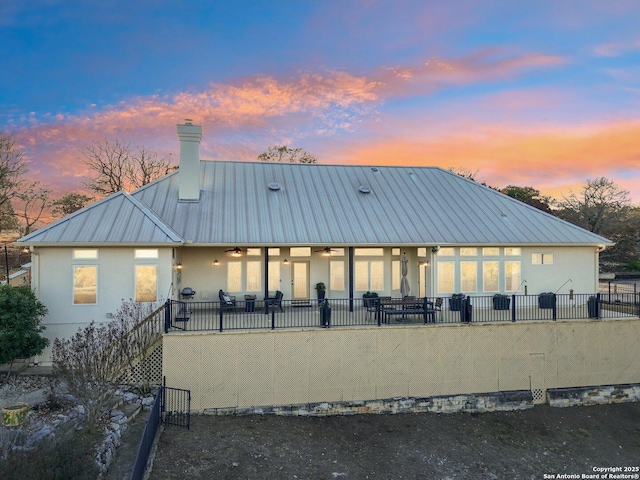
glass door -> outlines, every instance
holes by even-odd
[[[292,262],[292,300],[306,300],[310,298],[309,293],[309,262]]]

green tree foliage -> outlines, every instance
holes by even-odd
[[[317,158],[307,152],[301,148],[292,148],[285,146],[271,146],[264,152],[257,156],[258,160],[265,162],[299,163],[308,164],[317,163]]]
[[[504,194],[520,201],[548,213],[552,213],[550,206],[552,199],[547,196],[541,196],[539,191],[532,187],[524,186],[526,187],[521,187],[513,185],[509,185],[499,191]]]
[[[48,340],[40,335],[45,328],[41,323],[42,318],[47,314],[47,309],[35,296],[29,287],[13,287],[9,285],[0,286],[0,364],[9,363],[11,368],[16,359],[28,358],[40,354],[48,344]]]
[[[67,194],[60,198],[52,202],[52,215],[55,217],[63,217],[83,208],[93,201],[94,197],[73,192]]]

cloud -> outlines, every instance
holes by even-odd
[[[593,50],[594,56],[605,57],[619,57],[632,52],[640,51],[640,38],[623,43],[624,42],[617,42],[597,45]]]

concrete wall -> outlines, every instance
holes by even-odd
[[[505,391],[558,388],[593,385],[609,385],[640,382],[640,351],[636,344],[640,334],[640,319],[625,320],[534,322],[477,325],[411,326],[392,328],[369,328],[213,333],[171,333],[163,339],[163,370],[168,386],[191,389],[193,410],[380,399],[396,397],[422,397]]]
[[[69,337],[92,321],[99,323],[110,321],[106,314],[116,312],[125,300],[135,298],[135,282],[134,265],[158,265],[158,297],[160,301],[167,298],[172,284],[172,248],[159,249],[159,259],[134,259],[134,248],[99,248],[98,260],[72,260],[73,248],[52,248],[38,247],[32,257],[33,265],[32,286],[39,299],[48,308],[48,313],[43,322],[46,327],[44,334],[50,341],[50,345],[41,356],[36,359],[40,364],[48,364],[51,359],[51,344],[56,337]],[[73,305],[73,265],[98,265],[98,291],[97,304]]]

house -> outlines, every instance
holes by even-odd
[[[211,161],[200,161],[199,147],[203,128],[188,122],[177,126],[180,145],[180,169],[129,194],[118,192],[20,239],[17,244],[31,248],[33,266],[32,287],[49,312],[44,322],[48,338],[69,336],[92,320],[106,322],[126,299],[149,303],[178,298],[184,286],[196,290],[196,301],[218,301],[219,289],[239,297],[250,294],[261,298],[280,290],[286,299],[304,301],[314,297],[314,284],[324,281],[329,298],[360,298],[367,290],[399,298],[401,279],[401,254],[408,255],[408,281],[413,295],[443,298],[459,291],[471,296],[530,292],[590,293],[598,291],[598,256],[610,241],[441,168]],[[49,350],[40,359],[41,364],[51,361]]]

